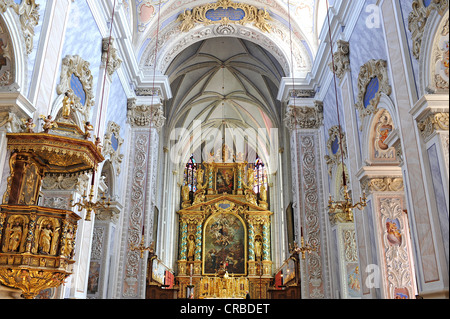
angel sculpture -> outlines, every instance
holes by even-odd
[[[54,120],[53,119],[51,115],[49,115],[46,117],[43,115],[40,116],[40,117],[44,122],[43,127],[43,131],[44,133],[48,133],[50,129],[57,128],[58,126]]]
[[[186,32],[193,28],[194,26],[194,20],[192,15],[192,11],[188,10],[185,10],[184,13],[180,14],[177,20],[177,21],[181,21],[180,27],[180,31],[182,32]]]
[[[89,132],[93,131],[93,126],[89,121],[85,123],[84,128],[85,129],[84,138],[87,140],[91,138],[91,133]]]
[[[34,128],[37,126],[33,123],[33,119],[31,118],[27,119],[29,120],[22,119],[22,121],[25,127],[25,131],[28,133],[34,133]]]

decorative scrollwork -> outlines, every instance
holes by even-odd
[[[195,24],[200,23],[207,25],[215,23],[219,23],[222,25],[228,25],[231,23],[238,23],[242,25],[249,23],[253,23],[254,26],[264,32],[271,32],[269,21],[273,21],[266,9],[259,9],[256,7],[251,5],[240,3],[235,3],[229,0],[220,0],[216,3],[212,3],[193,8],[192,10],[186,10],[179,15],[178,19],[181,23],[179,28],[181,32],[186,32],[194,28]]]

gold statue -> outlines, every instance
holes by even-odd
[[[254,170],[253,170],[249,168],[247,174],[247,184],[244,183],[244,188],[247,189],[253,190],[254,184]]]
[[[262,254],[262,244],[260,239],[258,238],[255,242],[255,256],[256,260],[261,260]]]
[[[66,256],[70,258],[71,255],[73,250],[73,242],[74,236],[73,229],[71,226],[67,231],[64,245],[61,250],[61,254]]]
[[[268,21],[272,20],[272,19],[269,14],[265,9],[260,9],[257,14],[256,17],[254,25],[261,30],[266,32],[270,32],[271,31],[269,26]]]
[[[265,186],[263,184],[260,189],[260,195],[261,201],[266,202],[267,202],[267,191]]]
[[[63,100],[62,115],[64,119],[69,119],[71,111],[71,107],[74,105],[74,101],[71,95],[73,94],[69,91],[68,91],[66,92],[65,92]]]
[[[51,243],[53,235],[53,232],[50,224],[47,224],[45,228],[41,230],[41,232],[39,242],[39,250],[41,253],[48,254],[50,253]]]
[[[203,183],[204,170],[200,167],[199,167],[197,171],[196,178],[197,176],[197,188],[198,190],[202,190],[205,186]]]
[[[193,234],[192,236],[191,234],[189,238],[188,249],[188,260],[193,260],[195,255],[195,242]]]
[[[85,129],[84,138],[87,140],[91,138],[91,133],[89,132],[93,131],[93,126],[89,121],[85,123],[84,128]]]
[[[54,120],[53,119],[51,115],[49,115],[46,117],[43,115],[41,115],[40,118],[43,119],[44,122],[43,127],[43,131],[44,133],[48,133],[50,129],[57,128],[58,126]]]
[[[22,231],[22,227],[19,222],[19,221],[16,220],[14,224],[11,228],[11,231],[9,240],[8,251],[11,252],[16,252],[19,248],[21,240],[23,229]]]
[[[180,30],[182,32],[186,32],[193,28],[195,23],[192,15],[192,11],[188,10],[185,10],[184,13],[180,14],[180,15],[177,20],[177,21],[181,21]]]
[[[31,118],[27,119],[29,120],[22,119],[22,123],[23,122],[25,127],[25,131],[28,133],[32,133],[34,132],[33,128],[34,129],[36,125],[33,123],[33,119]]]

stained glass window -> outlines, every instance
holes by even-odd
[[[190,159],[185,168],[184,174],[184,178],[185,184],[189,186],[190,191],[194,192],[197,190],[196,187],[197,182],[196,175],[198,165],[195,160],[192,154],[190,158]]]
[[[267,191],[267,172],[264,164],[261,159],[257,156],[257,158],[255,162],[253,167],[254,171],[254,179],[255,183],[253,189],[255,193],[259,194],[263,185],[266,189]],[[251,167],[248,168],[251,169]]]

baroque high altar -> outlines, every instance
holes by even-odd
[[[196,173],[197,182],[195,192],[190,192],[188,185],[182,186],[182,209],[178,211],[180,232],[178,266],[179,298],[187,297],[188,291],[193,291],[193,298],[243,298],[248,291],[254,297],[267,298],[267,291],[272,278],[271,241],[271,217],[273,213],[268,210],[267,191],[263,186],[258,195],[254,190],[254,172],[247,162],[217,163],[211,160],[199,166]]]

